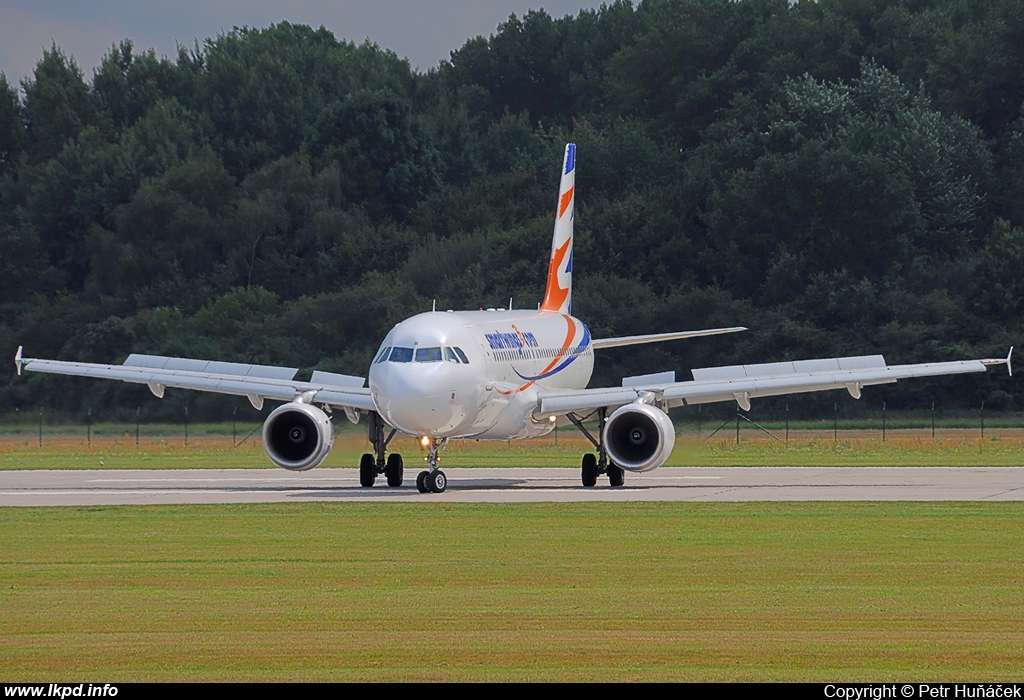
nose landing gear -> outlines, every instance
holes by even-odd
[[[427,460],[429,471],[421,471],[417,477],[417,487],[420,493],[441,493],[445,491],[447,484],[446,474],[438,468],[439,457],[438,452],[447,444],[447,438],[431,438],[429,443]]]

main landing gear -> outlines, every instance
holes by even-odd
[[[429,438],[428,455],[426,459],[428,463],[429,471],[421,471],[417,477],[417,487],[420,493],[441,493],[445,491],[447,484],[446,474],[438,468],[439,457],[438,453],[446,444],[448,438]]]
[[[381,474],[385,475],[388,486],[393,488],[402,486],[404,475],[404,465],[402,455],[395,453],[385,456],[387,446],[396,433],[396,429],[392,429],[385,439],[384,432],[385,424],[378,413],[370,411],[368,423],[368,438],[373,446],[374,454],[366,453],[362,455],[360,462],[360,485],[367,488],[374,486],[377,475]]]
[[[607,417],[607,408],[601,408],[596,411],[598,422],[598,436],[596,440],[588,429],[584,427],[583,421],[592,417],[593,415],[582,417],[570,412],[567,417],[597,449],[597,455],[590,453],[585,454],[582,459],[582,483],[584,487],[594,487],[600,475],[607,474],[610,486],[616,487],[624,485],[624,470],[611,462],[608,458],[607,451],[603,442],[604,430]]]

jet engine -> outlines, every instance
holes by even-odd
[[[330,451],[333,444],[333,427],[327,415],[321,409],[309,404],[293,402],[280,406],[270,414],[263,426],[263,442],[265,450],[272,461],[282,468],[293,471],[303,471],[311,469],[322,463]]]
[[[640,403],[632,403],[618,408],[608,419],[605,427],[604,441],[607,452],[613,463],[623,469],[638,472],[650,471],[664,464],[673,450],[675,437],[675,428],[666,413],[651,405]]]

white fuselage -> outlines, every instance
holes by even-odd
[[[438,312],[424,313],[397,324],[384,340],[369,371],[369,387],[378,412],[390,425],[407,434],[441,438],[516,439],[545,434],[555,426],[549,419],[536,420],[537,391],[544,388],[585,389],[594,367],[590,331],[578,318],[550,311],[501,311]]]

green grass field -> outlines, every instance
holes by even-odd
[[[307,504],[61,508],[0,508],[0,676],[9,681],[255,680],[306,681],[411,680],[491,681],[918,680],[1016,681],[1024,664],[1024,503],[721,504],[643,503],[460,505],[438,502],[422,504]],[[920,431],[888,437],[862,431],[798,433],[788,446],[750,433],[707,441],[681,435],[669,464],[726,465],[1020,465],[1024,440],[1019,430],[992,431],[983,439],[968,432],[943,431],[935,440]],[[144,439],[138,448],[130,435],[47,436],[42,450],[30,436],[8,435],[0,439],[0,468],[272,467],[255,439],[235,448],[223,433],[199,431],[187,446],[173,433]],[[576,466],[585,443],[564,434],[558,439],[511,443],[452,443],[443,464],[453,466]],[[353,466],[366,444],[355,430],[341,433],[326,466]],[[411,440],[396,444],[412,466],[420,452]]]
[[[6,681],[255,680],[307,681],[466,680],[678,681],[719,680],[1019,680],[1024,661],[1024,505],[1012,503],[958,504],[565,504],[455,505],[437,504],[313,504],[80,508],[9,508],[0,510],[0,673]]]

